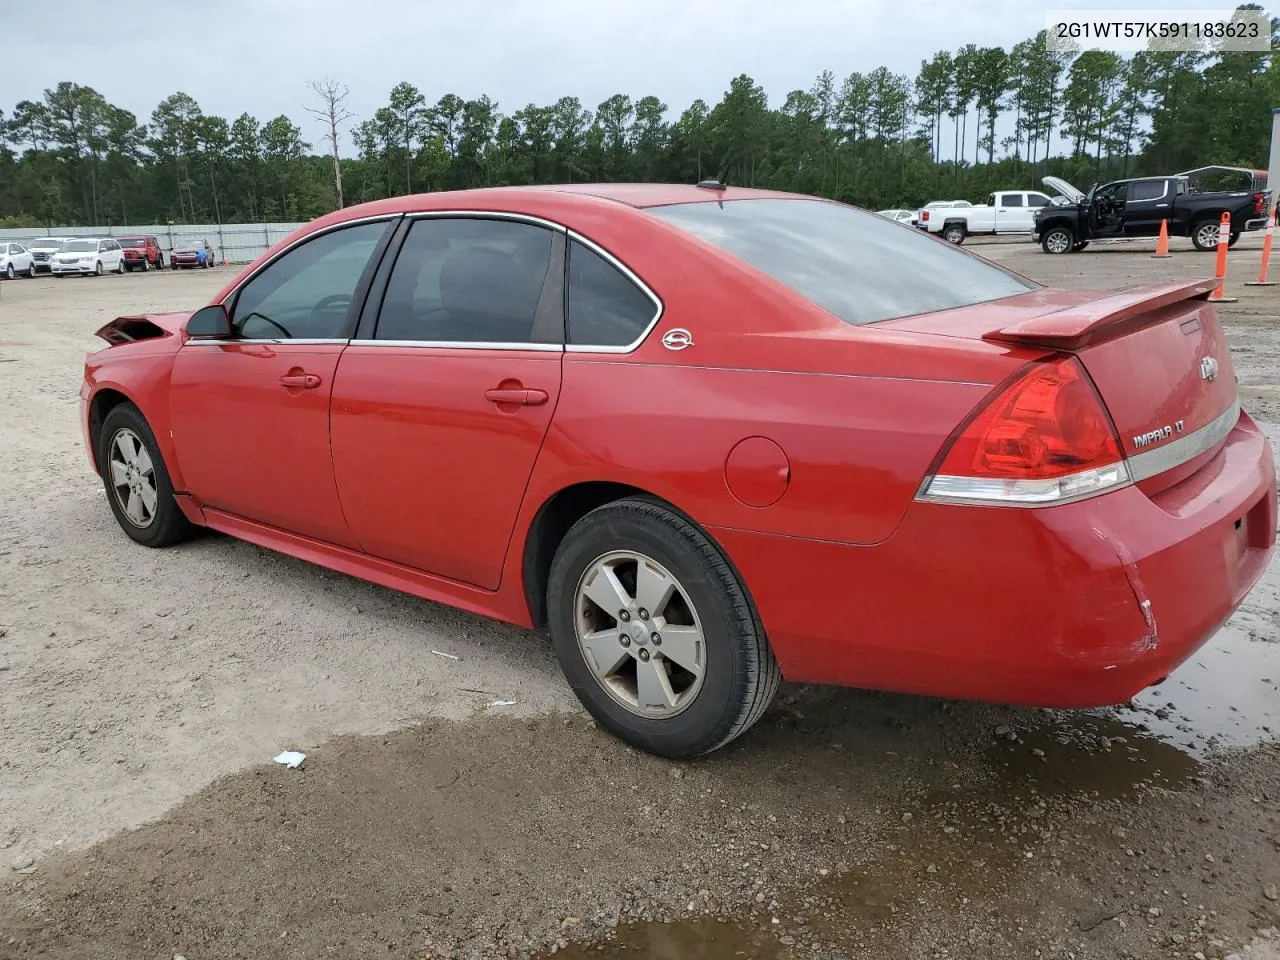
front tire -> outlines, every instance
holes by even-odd
[[[95,268],[94,272],[95,276],[100,277],[104,275],[104,270],[101,260],[95,263]]]
[[[1049,254],[1063,254],[1075,251],[1075,239],[1073,233],[1067,227],[1057,226],[1048,229],[1043,235],[1041,241],[1042,250]]]
[[[743,585],[716,546],[697,527],[661,503],[647,498],[628,498],[601,506],[575,523],[561,542],[551,567],[547,601],[553,645],[567,680],[592,717],[617,737],[644,751],[673,759],[689,759],[714,751],[738,737],[759,720],[777,693],[781,672]]]
[[[130,403],[122,403],[107,413],[97,440],[97,459],[110,507],[120,527],[134,541],[148,547],[166,547],[190,538],[194,530],[174,498],[172,485],[154,435],[140,411]]]

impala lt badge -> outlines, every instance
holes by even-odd
[[[694,345],[692,334],[686,329],[682,328],[673,328],[665,333],[661,340],[662,344],[669,350],[678,351]]]
[[[1177,420],[1174,424],[1161,427],[1133,437],[1134,448],[1141,449],[1167,440],[1176,434],[1184,433],[1185,425],[1184,420]]]
[[[1200,374],[1203,380],[1211,381],[1215,379],[1219,370],[1219,365],[1215,357],[1207,356],[1200,361]]]

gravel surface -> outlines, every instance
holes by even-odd
[[[76,414],[80,364],[96,326],[121,313],[198,306],[226,281],[229,271],[0,283],[0,392],[11,414],[0,427],[12,493],[0,508],[0,956],[119,957],[517,956],[545,948],[566,956],[753,957],[1276,957],[1280,938],[1280,748],[1280,573],[1275,564],[1224,633],[1167,683],[1123,710],[1070,714],[791,686],[752,734],[707,762],[677,766],[628,750],[590,725],[565,687],[545,640],[212,535],[167,552],[137,549],[116,528],[84,456]],[[1245,237],[1229,258],[1235,304],[1223,305],[1246,406],[1277,436],[1280,416],[1280,294],[1238,284],[1257,271],[1258,238]],[[1027,243],[971,246],[1039,280],[1100,290],[1212,273],[1214,259],[1173,242],[1173,259],[1151,260],[1149,246],[1126,245],[1049,258]],[[284,748],[309,754],[297,771],[268,762]]]

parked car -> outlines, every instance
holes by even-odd
[[[160,269],[164,269],[164,256],[157,239],[153,236],[119,237],[118,239],[123,251],[125,268],[130,271],[137,270],[146,271],[153,267]]]
[[[24,245],[16,242],[0,240],[0,278],[11,280],[20,275],[28,277],[35,277],[34,257]]]
[[[44,237],[25,244],[26,248],[31,252],[36,273],[45,272],[51,272],[52,258],[69,238],[61,237]]]
[[[1206,281],[1175,281],[1104,294],[1047,288],[980,257],[842,203],[718,185],[578,184],[407,195],[345,208],[311,221],[245,269],[202,310],[121,317],[97,330],[107,346],[86,356],[81,393],[85,443],[119,527],[137,544],[166,547],[202,526],[414,595],[547,632],[572,689],[600,724],[634,746],[671,758],[693,757],[725,745],[759,720],[783,679],[1060,708],[1114,704],[1167,677],[1217,630],[1260,578],[1276,547],[1276,472],[1268,438],[1241,407],[1230,351]]]
[[[213,265],[213,251],[205,239],[181,242],[174,247],[171,256],[171,264],[174,269],[182,268],[184,269],[197,267],[206,269]]]
[[[916,215],[912,210],[906,209],[889,209],[877,211],[877,215],[899,222],[913,224],[916,222]]]
[[[967,200],[951,200],[949,201],[933,201],[927,204],[917,212],[915,222],[916,227],[923,230],[928,230],[931,214],[936,214],[937,210],[958,207],[969,207],[973,205]]]
[[[985,204],[950,208],[939,211],[924,225],[929,232],[938,233],[949,242],[960,245],[969,235],[1029,235],[1033,232],[1035,211],[1051,204],[1050,196],[1037,191],[1015,191],[996,191],[989,195]]]
[[[114,238],[77,238],[64,242],[52,259],[52,274],[58,278],[73,275],[101,275],[105,272],[124,273],[123,250]]]
[[[1071,204],[1043,209],[1035,220],[1034,235],[1046,253],[1061,254],[1082,250],[1094,239],[1158,236],[1162,222],[1166,222],[1169,236],[1188,236],[1199,251],[1216,251],[1221,215],[1229,212],[1231,220],[1229,244],[1234,245],[1242,232],[1265,228],[1271,196],[1264,190],[1192,192],[1187,176],[1170,176],[1120,180],[1093,186],[1087,194],[1057,177],[1045,177],[1042,182],[1073,200]]]

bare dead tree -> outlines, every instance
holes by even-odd
[[[308,86],[319,99],[319,106],[303,106],[307,111],[325,123],[328,128],[326,136],[331,145],[334,179],[338,209],[344,206],[341,170],[339,156],[339,127],[355,116],[345,108],[345,102],[349,94],[347,86],[327,77],[322,81],[309,80]]]

